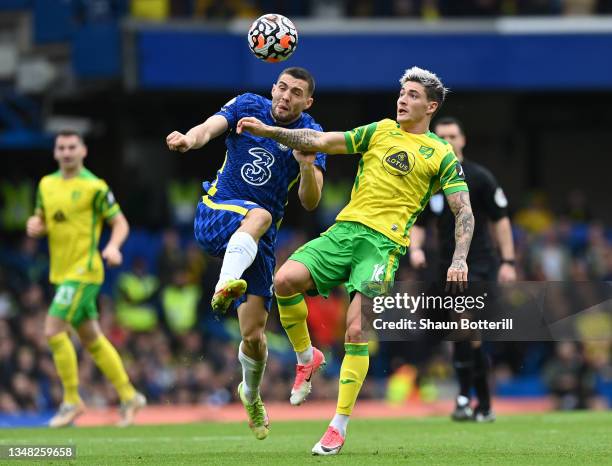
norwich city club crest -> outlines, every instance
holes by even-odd
[[[404,176],[411,172],[414,167],[415,161],[415,157],[412,153],[402,150],[398,147],[393,147],[387,151],[387,154],[383,157],[382,162],[384,169],[390,174],[396,176]]]
[[[425,159],[427,159],[434,155],[434,148],[426,146],[420,146],[419,151],[420,154],[424,156]]]

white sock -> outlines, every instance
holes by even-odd
[[[243,353],[242,347],[243,343],[241,341],[239,348],[239,354],[238,358],[241,364],[243,372],[243,384],[245,397],[249,403],[253,403],[259,394],[259,389],[265,368],[267,359],[267,351],[264,359],[260,361],[257,361]]]
[[[257,253],[257,244],[251,235],[245,232],[240,231],[233,234],[228,242],[221,269],[219,280],[215,288],[216,291],[229,280],[235,279],[239,279],[247,268],[253,263]]]
[[[303,351],[299,352],[296,352],[296,353],[298,364],[304,365],[309,363],[312,361],[313,357],[313,349],[312,345],[309,345],[307,349]]]
[[[350,417],[351,416],[336,413],[330,424],[330,425],[338,430],[343,437],[347,436],[346,435],[346,431]]]

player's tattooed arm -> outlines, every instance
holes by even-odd
[[[269,137],[276,140],[280,143],[301,151],[308,151],[312,152],[320,150],[321,144],[320,140],[323,133],[310,129],[304,129],[290,130],[283,128],[275,127],[271,127],[271,133]]]
[[[275,126],[266,125],[254,117],[245,117],[238,122],[237,129],[238,134],[247,131],[258,136],[268,137],[275,140],[280,143],[303,152],[321,152],[329,154],[344,154],[348,153],[343,132],[322,132],[310,129],[288,129]]]
[[[447,274],[447,281],[459,281],[463,282],[467,281],[467,257],[474,230],[474,217],[472,211],[469,194],[466,190],[447,195],[447,199],[449,206],[455,217],[455,249],[451,266]]]

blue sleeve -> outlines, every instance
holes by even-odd
[[[238,121],[244,116],[248,115],[249,108],[253,106],[253,94],[241,94],[227,102],[216,114],[225,117],[228,123],[229,129],[235,129]]]

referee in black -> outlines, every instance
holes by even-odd
[[[466,182],[469,186],[471,202],[475,221],[475,228],[467,261],[468,267],[468,281],[509,282],[516,280],[514,248],[511,227],[507,212],[507,201],[503,191],[490,171],[477,163],[464,159],[463,150],[466,144],[466,138],[461,124],[456,118],[446,117],[438,120],[434,126],[434,131],[437,135],[450,143],[463,169]],[[455,409],[451,416],[453,420],[473,420],[479,422],[491,422],[496,419],[491,407],[488,379],[489,363],[480,341],[458,341],[454,343],[453,362],[460,388]],[[438,230],[439,265],[437,269],[436,279],[446,281],[446,271],[451,264],[454,247],[454,217],[447,204],[443,195],[437,194],[431,198],[429,208],[419,218],[411,232],[410,261],[413,268],[422,268],[427,265],[424,250],[425,226],[431,217],[435,217]],[[472,387],[476,393],[477,405],[472,409],[470,397]],[[491,237],[491,231],[495,239],[495,243]]]

